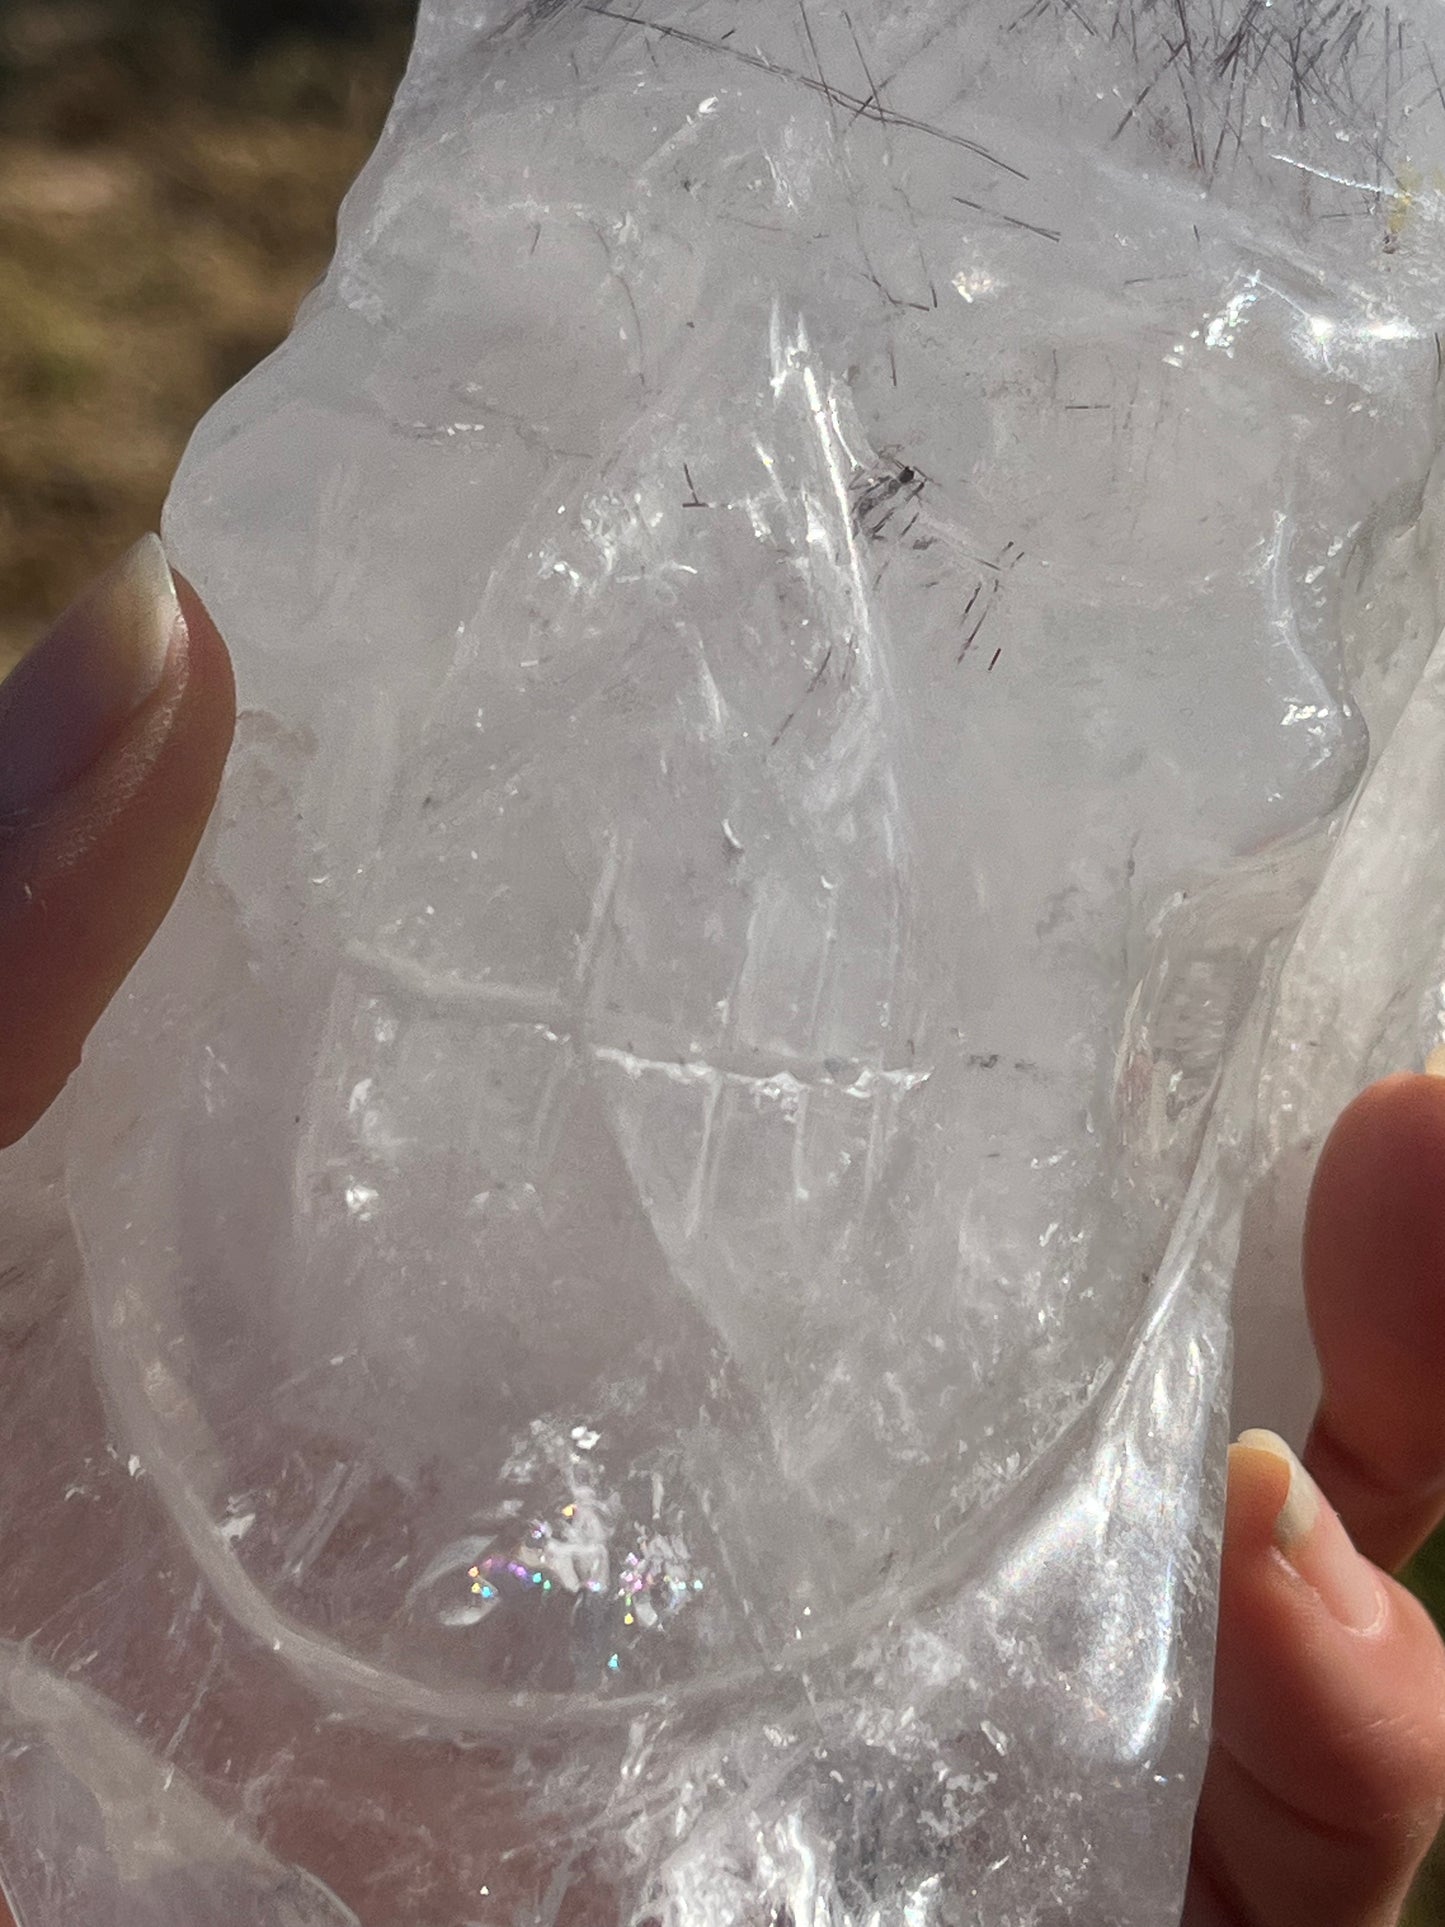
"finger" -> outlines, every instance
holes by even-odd
[[[0,689],[0,1105],[0,1146],[27,1131],[58,1093],[79,1059],[83,1040],[158,926],[181,883],[213,804],[234,726],[234,692],[227,650],[192,589],[174,582],[158,540],[149,536],[67,612]]]
[[[1362,1551],[1387,1570],[1403,1564],[1445,1513],[1445,1255],[1445,1078],[1405,1074],[1387,1079],[1363,1093],[1340,1117],[1320,1159],[1311,1193],[1304,1243],[1305,1294],[1324,1384],[1319,1411],[1304,1457]]]
[[[1288,1447],[1270,1433],[1248,1433],[1231,1451],[1223,1553],[1213,1746],[1197,1823],[1191,1921],[1223,1921],[1231,1927],[1390,1927],[1445,1808],[1445,1650],[1420,1604],[1354,1550],[1340,1520]]]

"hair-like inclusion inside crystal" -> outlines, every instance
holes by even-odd
[[[1441,116],[1402,110],[1438,26],[1423,8],[1363,12],[1343,39],[1298,0],[1270,12],[1184,8],[1188,31],[1105,0],[1016,8],[697,3],[529,8],[476,34],[433,7],[389,133],[346,207],[335,264],[288,344],[202,425],[170,504],[169,538],[236,646],[244,710],[224,805],[190,889],[91,1060],[92,1099],[133,1119],[75,1164],[101,1374],[124,1452],[135,1452],[223,1608],[334,1707],[475,1734],[618,1722],[658,1708],[759,1733],[770,1694],[839,1707],[879,1757],[1023,1734],[982,1756],[1008,1813],[1035,1813],[1032,1770],[1183,1802],[1198,1758],[1210,1591],[1206,1448],[1219,1412],[1224,1306],[1270,963],[1318,881],[1331,833],[1434,642],[1434,562],[1416,534],[1434,513],[1438,196],[1399,183],[1430,178]]]

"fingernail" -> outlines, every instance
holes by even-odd
[[[157,689],[172,653],[185,648],[188,638],[172,575],[159,539],[151,534],[140,541],[70,607],[0,687],[0,820],[30,813],[62,792],[96,760],[118,731]]]
[[[1424,1070],[1426,1074],[1437,1077],[1445,1077],[1445,1043],[1432,1048],[1425,1061]]]
[[[1289,1474],[1288,1491],[1274,1523],[1273,1536],[1277,1548],[1341,1624],[1355,1631],[1369,1631],[1379,1622],[1385,1606],[1385,1595],[1374,1567],[1354,1548],[1336,1514],[1290,1446],[1274,1432],[1255,1429],[1241,1433],[1238,1444],[1269,1453],[1284,1462]]]

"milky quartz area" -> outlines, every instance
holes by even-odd
[[[1321,1128],[1354,1088],[1439,1041],[1445,823],[1435,461],[1444,273],[1445,49],[1434,3],[1335,6],[1322,0],[634,0],[428,5],[392,121],[343,214],[337,259],[287,344],[199,428],[169,506],[168,539],[234,644],[244,709],[221,810],[179,907],[94,1044],[73,1102],[4,1172],[16,1283],[1,1304],[0,1810],[20,1927],[1015,1927],[1164,1927],[1176,1917],[1206,1725],[1231,1270],[1244,1220],[1251,1372],[1288,1381],[1297,1205]]]

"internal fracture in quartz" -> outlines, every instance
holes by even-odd
[[[1432,8],[1240,5],[739,0],[433,5],[389,128],[345,210],[336,261],[286,347],[201,426],[170,504],[169,539],[236,647],[245,710],[221,814],[184,900],[93,1052],[68,1157],[94,1333],[70,1332],[71,1370],[104,1390],[92,1446],[138,1468],[123,1521],[87,1558],[109,1578],[106,1607],[83,1609],[84,1688],[215,1805],[269,1844],[255,1919],[422,1921],[1159,1927],[1177,1906],[1204,1735],[1225,1311],[1274,980],[1340,821],[1433,645],[1437,340],[1445,283],[1432,172],[1445,141]],[[136,1923],[169,1920],[155,1854],[127,1885],[109,1843],[91,1879],[126,1886]],[[172,1861],[206,1864],[210,1835],[198,1817],[166,1834]],[[1385,1033],[1363,1021],[1336,1066],[1347,1082]],[[24,1927],[63,1919],[36,1887]]]

